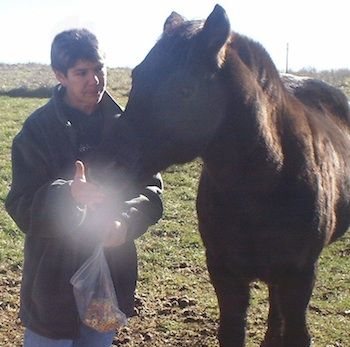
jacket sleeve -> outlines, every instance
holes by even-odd
[[[140,190],[139,194],[124,203],[125,208],[122,215],[128,226],[127,239],[132,240],[137,238],[147,231],[148,227],[158,222],[158,220],[162,217],[163,211],[162,195],[163,189],[163,183],[161,175],[159,173],[152,177],[144,184],[144,188]]]
[[[67,232],[79,227],[85,216],[85,210],[76,204],[70,193],[70,187],[71,181],[52,177],[48,156],[45,152],[44,142],[39,133],[35,131],[27,124],[15,138],[12,147],[12,184],[5,202],[5,208],[21,230],[25,233],[42,237],[56,237],[58,233]]]

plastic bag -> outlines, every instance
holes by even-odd
[[[81,319],[84,324],[100,332],[107,332],[116,330],[126,324],[127,320],[125,315],[119,308],[116,295],[109,268],[103,251],[103,247],[99,245],[91,257],[87,259],[84,263],[72,277],[70,281],[73,286],[73,290],[78,311]]]

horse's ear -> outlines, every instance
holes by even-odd
[[[216,5],[214,9],[211,13],[206,20],[203,28],[201,34],[204,43],[210,54],[218,54],[221,49],[228,39],[231,31],[230,24],[229,20],[224,9],[220,5]]]
[[[165,34],[169,34],[177,27],[185,21],[184,17],[175,12],[172,12],[165,22],[164,24],[163,31]]]

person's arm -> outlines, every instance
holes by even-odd
[[[50,164],[48,161],[48,157],[45,152],[45,147],[38,133],[31,124],[26,124],[22,130],[16,137],[13,142],[12,151],[12,183],[10,191],[6,199],[5,204],[6,209],[18,226],[24,233],[33,234],[42,237],[56,237],[57,233],[70,232],[74,229],[78,228],[83,221],[85,216],[85,209],[74,200],[71,194],[71,188],[72,180],[66,180],[53,177],[50,171]]]
[[[149,226],[154,224],[162,217],[163,211],[163,205],[161,196],[163,189],[163,182],[160,174],[157,174],[140,186],[144,188],[134,190],[134,194],[131,194],[133,197],[123,203],[124,207],[122,212],[118,211],[118,217],[107,225],[108,230],[106,232],[104,240],[105,247],[113,247],[118,246],[128,241],[136,239],[146,232]]]

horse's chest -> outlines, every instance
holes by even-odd
[[[212,191],[209,186],[201,184],[199,191],[197,205],[200,233],[209,254],[215,255],[216,261],[224,266],[230,266],[232,271],[239,271],[253,278],[265,278],[277,268],[304,263],[311,252],[318,249],[317,240],[317,228],[313,225],[314,221],[310,206],[303,205],[298,207],[298,203],[287,199],[278,199],[278,196],[264,195],[259,196],[252,194],[217,194]]]

